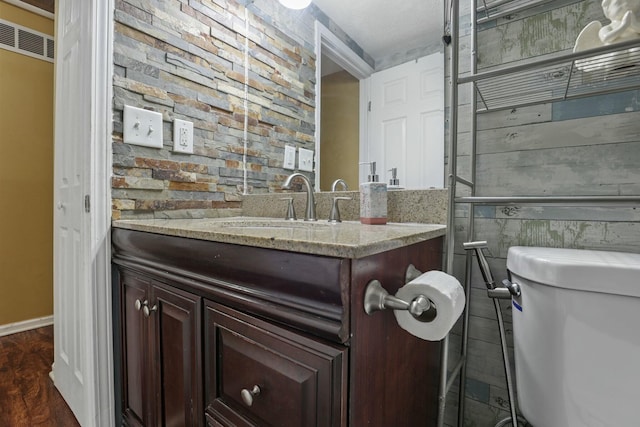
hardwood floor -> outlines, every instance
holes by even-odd
[[[68,427],[80,426],[48,375],[53,361],[53,326],[49,326],[6,336],[0,338],[0,427],[31,427],[35,426]]]

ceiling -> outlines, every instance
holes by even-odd
[[[314,4],[319,8],[357,43],[375,60],[399,51],[404,51],[423,46],[430,40],[440,40],[443,34],[443,6],[444,0],[313,0]]]

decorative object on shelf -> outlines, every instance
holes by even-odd
[[[602,6],[604,14],[611,22],[603,26],[600,21],[592,21],[582,30],[576,40],[573,52],[578,52],[632,40],[640,38],[640,0],[602,0]],[[602,69],[613,70],[639,65],[637,55],[640,50],[640,47],[633,47],[622,51],[605,54],[586,59],[576,61],[576,66],[582,71],[594,71]]]

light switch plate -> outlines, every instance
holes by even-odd
[[[125,105],[123,117],[123,143],[145,146],[156,148],[162,148],[163,144],[162,129],[162,114],[160,113]]]
[[[295,169],[295,164],[296,148],[295,146],[285,145],[284,159],[283,166],[284,169],[293,170]]]
[[[193,154],[193,122],[183,120],[179,119],[174,119],[173,128],[173,140],[174,144],[173,149],[174,152],[186,153]]]
[[[302,148],[299,148],[298,153],[299,151],[299,169],[303,171],[307,171],[312,172],[313,170],[314,156],[314,151]]]

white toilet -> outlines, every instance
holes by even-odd
[[[520,411],[534,427],[627,427],[640,426],[640,254],[583,250],[529,247],[511,247],[508,252],[507,267],[511,274],[512,281],[521,285],[521,295],[512,299],[517,394]]]

